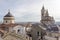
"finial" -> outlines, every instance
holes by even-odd
[[[43,4],[42,9],[44,9],[44,5]]]
[[[8,14],[10,14],[10,9],[8,9]]]

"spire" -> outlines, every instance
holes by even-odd
[[[43,4],[42,9],[45,9]]]
[[[46,11],[46,16],[49,16],[48,12],[48,8]]]
[[[14,16],[10,13],[10,9],[8,9],[8,13],[3,17],[12,17]]]
[[[8,14],[10,14],[10,9],[8,9]]]
[[[43,4],[41,11],[45,11],[44,5]]]

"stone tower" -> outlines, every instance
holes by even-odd
[[[49,15],[48,10],[46,10],[45,16],[48,17]]]
[[[41,10],[41,19],[42,21],[44,16],[45,10],[44,5]]]
[[[10,12],[9,10],[8,13],[4,16],[3,20],[3,24],[14,24],[15,22],[14,17]]]
[[[46,24],[54,24],[54,22],[55,22],[53,17],[49,16],[48,9],[47,11],[44,7],[44,5],[41,10],[41,23]]]

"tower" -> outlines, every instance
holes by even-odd
[[[41,19],[42,21],[44,16],[45,10],[44,5],[41,10]]]
[[[14,24],[15,22],[14,17],[10,12],[9,10],[8,13],[4,16],[3,20],[3,24]]]
[[[48,11],[47,9],[45,15],[47,18],[49,16]]]

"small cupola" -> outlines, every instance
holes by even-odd
[[[4,16],[3,21],[4,24],[10,24],[13,23],[11,24],[15,23],[15,21],[14,16],[10,13],[10,9],[7,14]]]
[[[10,12],[9,10],[8,13],[3,17],[14,17]]]

